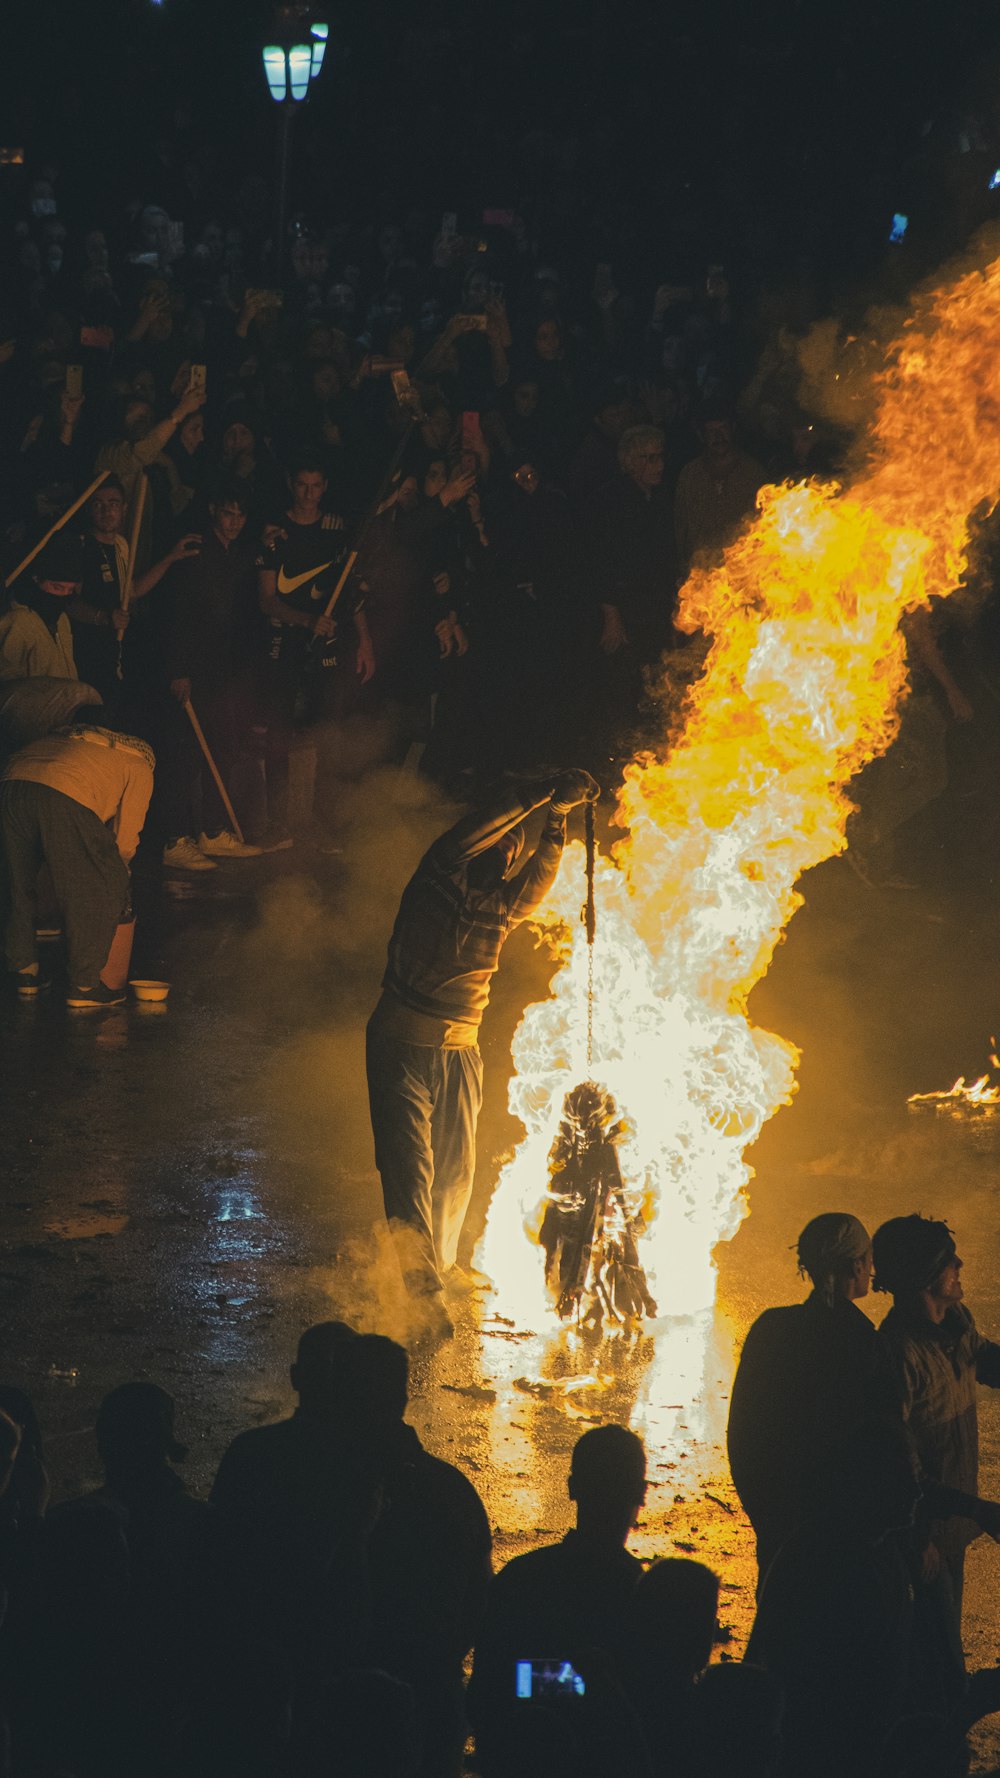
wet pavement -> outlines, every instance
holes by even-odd
[[[345,818],[345,857],[331,860],[302,850],[167,881],[139,936],[137,964],[172,981],[166,1006],[68,1014],[57,992],[39,1006],[5,1003],[0,1014],[5,1166],[0,1271],[5,1379],[29,1390],[42,1418],[56,1499],[91,1484],[97,1475],[92,1426],[101,1394],[125,1377],[153,1377],[175,1394],[190,1486],[203,1492],[234,1432],[290,1410],[287,1368],[303,1325],[334,1314],[398,1335],[403,1311],[379,1223],[363,1072],[363,1023],[374,1000],[397,894],[426,843],[451,817],[425,790],[380,779],[361,787]],[[839,860],[805,880],[806,903],[750,1005],[754,1019],[802,1046],[799,1096],[768,1124],[755,1152],[749,1217],[719,1256],[718,1307],[700,1317],[664,1319],[635,1339],[588,1341],[559,1327],[535,1334],[488,1295],[462,1308],[455,1342],[414,1356],[411,1418],[428,1446],[466,1469],[487,1502],[500,1560],[568,1525],[567,1458],[577,1435],[596,1419],[627,1418],[647,1439],[652,1487],[633,1547],[641,1554],[693,1552],[721,1570],[728,1653],[739,1653],[752,1614],[753,1544],[729,1482],[722,1446],[731,1373],[748,1322],[765,1306],[801,1295],[790,1246],[803,1222],[823,1208],[853,1209],[869,1224],[911,1209],[946,1217],[957,1230],[969,1301],[984,1332],[1000,1334],[1000,1112],[911,1111],[906,1097],[983,1071],[999,1011],[997,970],[1000,900],[974,837],[960,844],[940,813],[910,835],[921,866],[919,890],[871,891]],[[480,1166],[470,1226],[479,1231],[501,1160],[518,1135],[504,1108],[511,1034],[523,1005],[544,993],[550,963],[524,930],[509,942],[483,1036],[488,1088],[480,1131]],[[968,1653],[977,1665],[1000,1657],[996,1599],[1000,1549],[981,1538],[971,1554],[966,1613]],[[1000,1498],[1000,1400],[981,1392],[982,1490]]]

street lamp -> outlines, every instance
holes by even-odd
[[[311,6],[304,4],[280,5],[276,11],[274,40],[264,46],[262,53],[264,70],[270,95],[281,109],[276,254],[277,275],[280,283],[284,258],[291,122],[299,106],[306,101],[311,84],[321,70],[329,36],[329,24],[313,18]]]

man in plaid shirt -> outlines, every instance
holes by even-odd
[[[382,995],[367,1028],[367,1067],[372,1124],[387,1219],[394,1234],[407,1287],[414,1296],[426,1298],[428,1330],[445,1338],[454,1330],[442,1294],[466,1283],[456,1264],[458,1241],[474,1182],[476,1129],[482,1096],[482,1065],[477,1036],[504,941],[511,930],[539,906],[555,879],[566,837],[566,819],[572,807],[599,796],[599,786],[585,771],[563,772],[554,783],[516,786],[488,806],[468,814],[431,846],[404,891],[390,942]],[[525,843],[524,818],[548,804],[539,844],[526,863],[516,868]]]

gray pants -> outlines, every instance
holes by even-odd
[[[4,891],[4,954],[8,970],[24,970],[37,960],[35,929],[37,882],[40,865],[47,864],[66,933],[70,984],[95,986],[106,963],[115,931],[127,901],[129,877],[112,835],[93,811],[57,790],[36,783],[16,780],[0,784],[0,862]]]
[[[377,1166],[381,1179],[386,1217],[394,1235],[407,1288],[417,1294],[440,1289],[444,1274],[455,1264],[459,1237],[471,1194],[474,1174],[476,1129],[482,1098],[482,1059],[477,1046],[449,1050],[404,1042],[382,1034],[370,1024],[367,1033],[367,1077]]]

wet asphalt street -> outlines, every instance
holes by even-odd
[[[95,1482],[94,1415],[103,1392],[126,1377],[152,1377],[175,1394],[190,1486],[202,1493],[234,1432],[290,1411],[287,1368],[302,1326],[333,1314],[398,1334],[401,1308],[383,1252],[363,1074],[363,1025],[374,1000],[397,895],[425,844],[451,817],[424,789],[368,780],[345,811],[345,857],[324,859],[303,849],[167,882],[146,894],[137,972],[169,976],[166,1007],[68,1014],[57,991],[39,1006],[5,1002],[0,1014],[4,1157],[0,1257],[4,1379],[29,1390],[40,1411],[56,1499]],[[752,1614],[753,1548],[721,1455],[728,1391],[739,1342],[759,1309],[802,1293],[789,1249],[805,1219],[823,1209],[852,1209],[869,1225],[909,1209],[947,1217],[957,1231],[969,1302],[983,1331],[1000,1336],[1000,1111],[960,1116],[907,1109],[906,1096],[982,1072],[1000,1013],[997,973],[1000,893],[982,847],[938,812],[910,833],[920,888],[870,891],[838,860],[805,881],[806,903],[750,1007],[755,1019],[801,1045],[800,1093],[757,1143],[750,1216],[720,1256],[718,1309],[699,1320],[664,1320],[636,1342],[582,1348],[564,1331],[540,1339],[515,1325],[494,1298],[463,1309],[455,1342],[414,1359],[411,1417],[428,1446],[468,1471],[489,1505],[500,1560],[570,1522],[564,1480],[572,1442],[594,1419],[627,1417],[647,1436],[652,1484],[637,1553],[695,1552],[723,1573],[723,1617],[738,1652]],[[484,1034],[487,1087],[472,1224],[480,1228],[500,1157],[518,1134],[504,1107],[511,1034],[524,1003],[544,992],[549,965],[524,930],[509,942]],[[976,1665],[1000,1658],[1000,1549],[980,1539],[970,1556],[966,1644]],[[1000,1402],[982,1392],[983,1490],[1000,1499]]]

